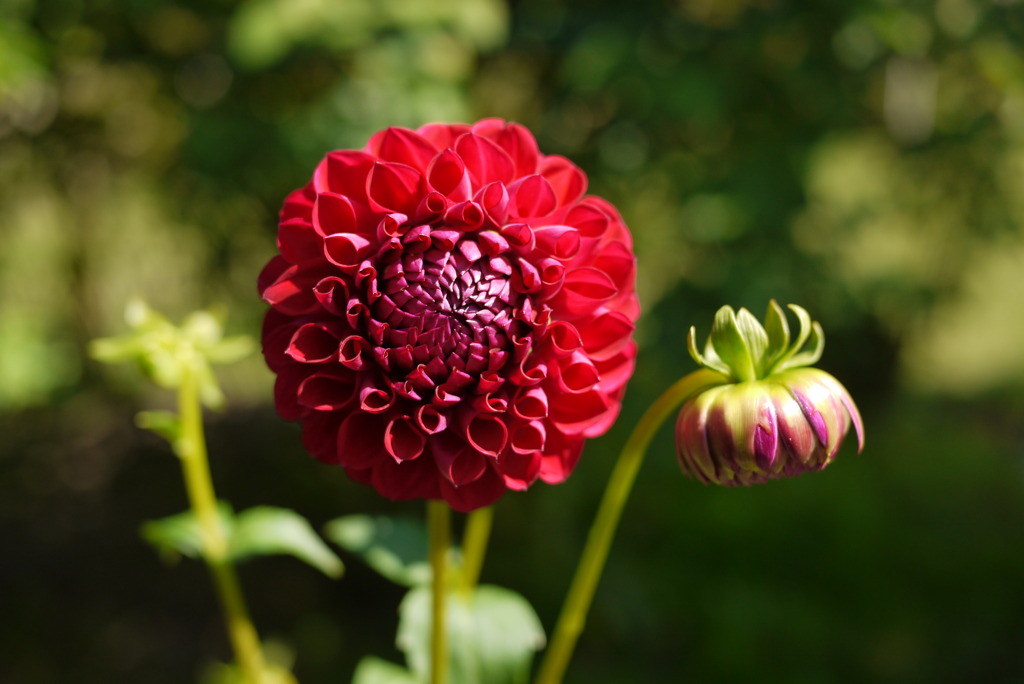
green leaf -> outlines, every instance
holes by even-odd
[[[142,411],[136,414],[135,423],[139,428],[151,431],[165,439],[173,445],[180,438],[180,420],[175,413],[168,411],[152,410],[154,411]]]
[[[178,554],[193,558],[201,558],[203,549],[201,528],[195,515],[191,510],[142,524],[141,533],[143,538],[152,545],[166,558],[175,559]],[[229,505],[219,501],[218,508],[222,525],[229,536],[234,523],[234,515]]]
[[[340,577],[344,569],[341,561],[316,533],[307,520],[296,512],[285,508],[261,506],[248,509],[237,516],[230,540],[229,548],[231,557],[235,559],[244,559],[252,556],[281,554],[290,555],[318,569],[330,577]]]
[[[427,552],[427,534],[422,521],[415,519],[376,517],[364,515],[353,515],[336,519],[328,523],[325,529],[325,535],[341,547],[360,556],[369,566],[386,578],[398,584],[410,587],[430,581],[430,569],[425,560]]]
[[[320,570],[331,577],[339,577],[343,571],[342,562],[319,537],[305,518],[290,509],[271,507],[254,507],[236,515],[226,502],[217,502],[221,523],[228,545],[228,557],[235,561],[255,556],[284,554],[293,556]],[[145,523],[142,528],[142,537],[164,555],[173,558],[178,554],[194,558],[202,557],[203,552],[201,527],[193,511],[187,511],[176,515]]]
[[[366,656],[358,664],[353,677],[352,684],[419,684],[420,680],[416,678],[405,668],[373,656]]]
[[[525,684],[528,680],[533,655],[545,645],[545,636],[538,617],[528,602],[515,592],[497,586],[480,585],[470,594],[455,590],[449,594],[446,609],[446,620],[450,660],[450,684]],[[400,619],[396,644],[405,653],[410,669],[424,682],[429,672],[432,595],[428,586],[412,588],[399,607]]]

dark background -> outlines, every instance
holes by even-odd
[[[212,0],[6,0],[0,11],[0,682],[194,682],[208,662],[231,657],[205,569],[190,560],[168,569],[136,534],[142,521],[175,513],[186,506],[177,461],[160,439],[132,427],[133,413],[172,402],[129,368],[100,367],[84,355],[89,339],[122,332],[124,303],[135,294],[175,318],[212,303],[228,306],[230,332],[256,334],[263,308],[255,293],[255,275],[273,252],[276,209],[329,148],[358,147],[379,127],[497,116],[520,121],[536,133],[543,151],[568,155],[588,172],[592,190],[617,204],[635,234],[641,302],[640,355],[622,418],[610,434],[591,443],[569,482],[507,496],[497,508],[495,536],[482,579],[521,591],[550,630],[613,458],[642,409],[675,378],[693,369],[683,339],[690,324],[705,335],[718,305],[748,306],[760,317],[769,298],[802,304],[823,324],[829,339],[821,366],[845,382],[865,414],[868,446],[860,457],[849,446],[825,473],[744,490],[707,489],[680,476],[668,428],[656,441],[640,474],[568,682],[1015,682],[1024,680],[1024,426],[1024,6],[1010,0],[697,0],[613,2],[462,0]],[[239,508],[260,504],[292,506],[317,524],[350,513],[421,515],[421,504],[392,504],[302,453],[296,429],[271,410],[271,376],[257,356],[220,372],[231,405],[208,421],[217,491]],[[304,684],[345,682],[365,652],[399,660],[393,641],[401,592],[349,557],[347,576],[335,582],[287,557],[246,563],[241,575],[261,634],[296,652],[295,673]]]

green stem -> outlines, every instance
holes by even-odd
[[[181,461],[186,488],[191,507],[199,524],[204,556],[209,568],[220,599],[236,660],[249,684],[261,684],[264,667],[264,660],[260,641],[248,613],[234,566],[228,555],[228,542],[220,517],[209,468],[197,381],[192,364],[183,361],[183,375],[178,395],[179,407],[180,433],[176,448]]]
[[[490,506],[473,511],[469,514],[464,535],[461,580],[461,586],[464,592],[471,593],[478,581],[485,555],[493,518],[493,510]]]
[[[429,558],[432,570],[432,612],[431,635],[431,684],[446,684],[448,663],[446,623],[447,559],[451,541],[451,512],[446,501],[427,501],[429,544]]]
[[[610,478],[560,615],[555,631],[534,684],[557,684],[561,682],[578,638],[581,632],[619,520],[647,447],[660,425],[687,399],[710,386],[719,385],[727,381],[723,374],[703,369],[689,374],[673,385],[653,403],[638,423],[624,446]]]

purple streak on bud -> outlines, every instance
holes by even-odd
[[[777,444],[776,436],[767,430],[764,426],[759,424],[755,429],[754,445],[755,459],[757,466],[765,470],[769,470],[774,463],[776,454]]]
[[[803,393],[791,388],[790,392],[801,408],[815,434],[819,443],[823,446],[827,445],[828,441],[828,431],[823,417],[820,413]]]

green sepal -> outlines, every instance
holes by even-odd
[[[733,382],[742,382],[764,378],[789,369],[813,365],[821,358],[824,347],[824,333],[819,323],[813,321],[806,310],[795,304],[788,305],[798,319],[797,337],[791,341],[790,327],[785,312],[774,299],[768,305],[764,326],[743,307],[737,313],[729,306],[721,307],[716,314],[712,331],[707,340],[703,354],[698,351],[696,343],[696,329],[691,327],[687,337],[687,349],[696,362],[705,368],[727,375]]]
[[[696,328],[691,326],[690,331],[687,337],[687,344],[688,350],[692,358],[700,365],[711,370],[721,373],[727,376],[731,374],[729,367],[718,358],[710,344],[710,338],[706,346],[709,356],[705,356],[698,351],[696,344]]]
[[[446,623],[449,648],[449,681],[455,684],[527,684],[534,653],[544,647],[545,636],[539,619],[530,604],[520,595],[507,589],[490,585],[480,585],[471,592],[453,591],[448,594],[446,606]],[[410,670],[422,681],[427,681],[430,663],[432,593],[429,586],[421,586],[411,589],[399,606],[400,620],[396,644],[405,654]]]
[[[768,373],[787,350],[790,342],[790,332],[787,318],[784,311],[775,299],[771,299],[766,312],[765,327],[768,338],[768,344],[765,351],[764,372]]]
[[[737,327],[748,351],[754,371],[753,380],[764,375],[764,359],[769,343],[769,338],[763,326],[747,309],[741,308],[736,315],[736,321]]]
[[[729,375],[740,381],[756,380],[756,367],[746,340],[741,332],[734,310],[729,306],[723,306],[716,314],[714,322],[705,353],[705,357],[716,356],[729,368]]]
[[[359,556],[373,569],[387,579],[402,586],[411,587],[429,582],[431,573],[426,561],[428,542],[425,526],[420,519],[377,517],[366,515],[349,515],[330,521],[325,528],[325,536],[341,547]]]
[[[777,367],[779,371],[814,365],[822,357],[824,346],[824,333],[822,328],[818,322],[813,322],[811,328],[810,334],[807,340],[807,350],[795,354]]]

